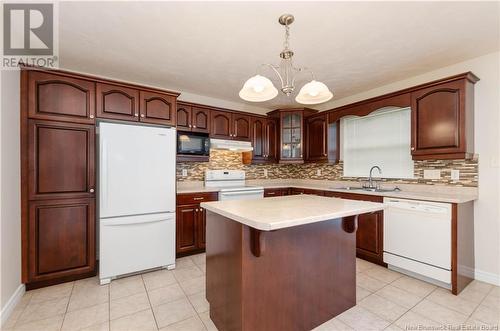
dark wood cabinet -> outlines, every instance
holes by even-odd
[[[320,190],[310,189],[298,188],[292,187],[289,192],[290,195],[294,195],[305,194],[322,196],[324,195],[324,191]]]
[[[192,251],[197,249],[197,219],[199,218],[198,214],[199,204],[195,204],[193,205],[187,205],[177,206],[176,211],[176,250],[177,254]]]
[[[323,115],[311,117],[306,119],[305,124],[306,138],[306,161],[311,162],[321,162],[328,161],[328,120],[326,114],[321,114]]]
[[[223,139],[232,139],[233,132],[232,127],[232,114],[226,111],[222,111],[212,110],[210,118],[211,126],[210,136],[214,138]]]
[[[356,253],[357,257],[385,266],[386,265],[383,261],[383,211],[378,211],[373,213],[363,214],[358,216],[358,228],[356,232]],[[324,195],[328,197],[334,197],[355,200],[361,200],[383,203],[383,197],[377,196],[359,194],[325,191]]]
[[[101,83],[96,83],[96,97],[97,117],[101,118],[132,121],[139,121],[139,90],[118,85],[114,85]]]
[[[304,133],[304,118],[308,117],[316,113],[316,110],[305,108],[297,108],[293,109],[278,109],[268,113],[269,116],[277,120],[279,129],[278,138],[278,161],[281,163],[304,163],[304,157],[305,144]]]
[[[474,123],[473,108],[473,86],[478,79],[473,74],[469,73],[453,80],[434,85],[411,92],[412,116],[412,144],[411,151],[414,159],[437,159],[460,158],[470,158],[473,154],[473,127]]]
[[[260,117],[252,117],[251,122],[251,134],[253,150],[252,159],[252,163],[271,163],[276,162],[277,146],[277,125],[275,119]]]
[[[246,141],[251,141],[251,120],[249,115],[219,110],[211,110],[210,123],[211,127],[210,132],[210,137],[221,139],[230,139]]]
[[[37,201],[30,204],[29,213],[29,235],[28,266],[30,282],[38,282],[49,281],[77,275],[89,276],[95,272],[95,208],[94,199],[60,199],[58,200],[49,200]]]
[[[233,133],[232,136],[234,140],[251,141],[251,131],[250,116],[237,113],[232,113],[232,129]]]
[[[177,105],[177,122],[176,124],[177,130],[182,131],[191,131],[191,127],[192,106],[184,103],[178,102]]]
[[[91,125],[35,120],[29,120],[28,136],[29,150],[28,158],[29,172],[28,176],[29,200],[42,199],[70,198],[85,197],[89,198],[95,196],[95,160],[95,127]]]
[[[28,82],[28,118],[47,120],[66,121],[74,123],[84,123],[91,124],[95,122],[95,83],[91,81],[47,73],[42,71],[30,71]]]
[[[272,118],[266,119],[265,142],[265,146],[266,158],[267,162],[272,163],[277,162],[278,152],[278,125],[276,120]]]
[[[288,195],[289,189],[290,188],[268,188],[264,189],[264,197],[268,197],[283,196]]]
[[[164,125],[175,125],[176,121],[176,96],[149,91],[140,91],[139,95],[140,99],[140,121],[146,123]]]
[[[194,106],[193,105],[192,112],[192,126],[191,131],[196,132],[205,133],[209,133],[210,131],[210,110],[206,108],[202,108]]]
[[[177,103],[177,129],[181,131],[188,131],[204,133],[210,133],[210,109],[185,103]]]
[[[176,220],[176,252],[177,256],[183,256],[202,252],[205,248],[206,211],[200,206],[200,202],[216,201],[219,195],[215,192],[210,192],[208,193],[198,193],[178,194],[177,197]]]

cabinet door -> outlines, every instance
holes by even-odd
[[[277,121],[274,119],[267,119],[266,124],[266,134],[265,138],[266,144],[266,158],[268,162],[276,162],[278,154],[278,132]]]
[[[278,189],[265,189],[264,192],[264,197],[268,197],[283,196],[284,194],[284,189],[280,188],[276,188]]]
[[[250,116],[243,115],[239,114],[234,114],[232,115],[233,127],[233,139],[238,140],[246,141],[250,141],[251,139],[251,131]]]
[[[94,197],[95,181],[94,173],[95,169],[94,157],[95,153],[95,129],[94,125],[73,124],[69,123],[34,120],[29,120],[29,184],[29,199],[46,199],[86,197]]]
[[[29,282],[56,279],[62,277],[92,272],[95,270],[95,204],[94,199],[62,199],[60,200],[49,200],[30,202],[29,213],[29,253],[28,253]]]
[[[67,121],[75,123],[94,123],[95,111],[95,84],[90,81],[66,77],[43,72],[30,71],[28,82],[28,112],[30,118],[63,121]]]
[[[195,204],[191,205],[187,205],[177,206],[176,211],[176,253],[184,253],[192,251],[197,249],[197,216],[198,212],[199,204]]]
[[[232,121],[231,120],[232,114],[228,112],[212,110],[210,115],[211,119],[211,129],[210,136],[215,138],[226,139],[232,139],[232,129],[231,125]]]
[[[373,213],[360,215],[358,218],[358,228],[356,234],[356,239],[357,255],[361,257],[376,263],[383,263],[383,247],[382,243],[383,239],[383,211],[379,211]]]
[[[193,107],[192,110],[192,131],[194,132],[209,133],[210,131],[210,113],[209,109],[201,108],[197,107]]]
[[[411,96],[412,104],[412,155],[419,155],[444,154],[466,152],[464,139],[465,135],[465,119],[463,82],[457,81],[439,85],[413,92]]]
[[[96,87],[97,103],[96,101],[97,113],[97,117],[102,118],[123,120],[138,121],[139,115],[139,92],[138,90],[121,86],[97,83]]]
[[[258,163],[266,161],[266,149],[267,145],[266,136],[266,119],[262,118],[254,117],[251,122],[252,136],[252,144],[253,148],[252,157],[252,162]]]
[[[170,95],[147,91],[140,91],[140,121],[146,123],[165,125],[175,125],[176,113],[176,97]]]
[[[281,120],[281,145],[280,162],[303,162],[303,116],[301,112],[284,112],[280,114]]]
[[[200,207],[197,214],[197,248],[202,249],[206,248],[206,213],[205,209]]]
[[[312,162],[323,161],[328,160],[327,147],[327,130],[328,124],[326,115],[322,115],[306,119],[306,136],[305,140],[307,145],[306,152],[306,161]]]
[[[191,123],[192,107],[189,105],[184,104],[180,103],[177,103],[177,121],[176,125],[178,130],[183,131],[191,131]]]

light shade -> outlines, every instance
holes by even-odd
[[[278,95],[278,91],[270,80],[263,76],[257,75],[248,79],[239,93],[240,98],[247,101],[255,102],[259,102],[266,101],[272,99]]]
[[[298,94],[295,99],[298,103],[303,104],[317,104],[325,102],[330,100],[333,96],[332,92],[328,88],[325,84],[314,80],[304,85],[300,90]]]

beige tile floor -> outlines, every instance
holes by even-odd
[[[217,330],[208,315],[208,303],[205,298],[205,255],[199,255],[178,259],[176,269],[172,271],[162,270],[116,280],[109,285],[100,286],[96,277],[27,292],[2,330],[31,330],[35,331],[56,330],[126,330],[135,331],[160,330],[166,331],[175,330],[182,331]],[[357,305],[349,310],[315,329],[319,331],[334,330],[399,330],[413,327],[442,329],[443,325],[467,328],[471,325],[483,330],[485,326],[498,326],[500,322],[500,288],[474,280],[459,296],[452,296],[449,291],[358,259],[357,264]]]

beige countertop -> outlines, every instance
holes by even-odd
[[[269,231],[344,217],[368,213],[384,209],[384,205],[379,203],[332,198],[310,195],[294,195],[290,196],[277,197],[262,199],[238,200],[207,202],[202,203],[201,206],[207,210],[221,215],[259,230]]]
[[[348,190],[344,188],[350,186],[355,187],[360,185],[357,182],[339,181],[287,179],[279,180],[247,180],[247,185],[256,186],[261,186],[265,188],[285,188],[290,187],[348,193],[352,193],[379,196],[397,198],[429,201],[453,203],[463,203],[473,201],[478,198],[477,192],[477,188],[467,187],[459,187],[436,185],[410,184],[386,184],[381,187],[388,188],[398,187],[402,190],[398,192],[373,192],[361,190]],[[206,188],[201,181],[195,181],[191,182],[177,182],[177,193],[213,192],[217,192],[218,188]]]

